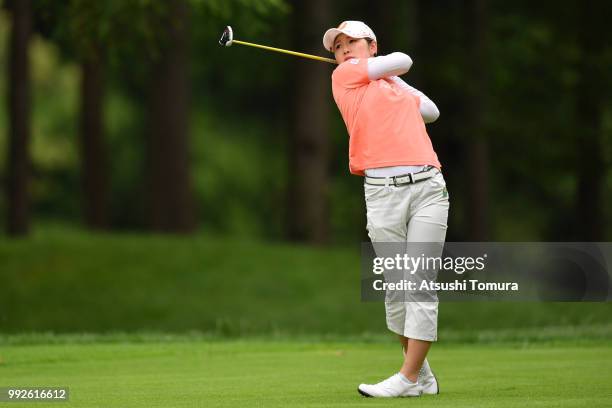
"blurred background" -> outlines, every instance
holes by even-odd
[[[235,39],[331,57],[322,46],[322,33],[344,20],[363,20],[377,33],[380,55],[402,50],[415,61],[405,80],[432,98],[442,116],[427,129],[440,159],[450,194],[448,241],[609,241],[612,237],[612,75],[612,38],[604,20],[612,13],[610,2],[445,0],[349,1],[229,0],[100,0],[4,0],[0,9],[0,177],[4,188],[0,197],[0,331],[204,330],[226,335],[267,332],[359,332],[384,330],[383,305],[359,303],[359,242],[366,240],[362,179],[348,174],[348,134],[331,94],[332,65],[237,45],[227,48],[217,44],[225,25],[232,25]],[[611,308],[605,304],[462,304],[441,309],[441,328],[462,330],[535,326],[609,324]]]

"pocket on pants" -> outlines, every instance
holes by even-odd
[[[432,185],[434,194],[439,195],[441,199],[450,199],[449,194],[447,189],[445,180],[441,172],[438,173],[429,180],[429,183]]]
[[[391,186],[382,186],[366,184],[364,182],[364,196],[366,202],[376,200],[388,196],[391,192]]]
[[[378,201],[383,199],[391,193],[390,188],[386,186],[370,185],[364,183],[364,194],[366,206],[367,218],[367,223],[366,228],[369,237],[372,242],[377,242],[377,234],[375,234],[375,227],[372,221],[373,214],[376,213],[380,205]]]
[[[442,173],[440,172],[439,172],[434,176],[430,178],[431,182],[442,187],[446,187],[446,183]]]

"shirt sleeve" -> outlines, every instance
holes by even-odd
[[[389,77],[404,90],[418,97],[420,101],[419,108],[422,117],[425,123],[431,123],[438,119],[440,113],[437,107],[434,102],[429,99],[426,95],[417,89],[409,85],[404,81],[400,78],[396,76]]]
[[[368,59],[355,59],[343,62],[333,71],[332,78],[333,83],[344,88],[357,88],[369,84],[370,80],[368,76]]]
[[[413,62],[409,56],[400,52],[395,52],[387,55],[371,58],[368,59],[368,77],[372,80],[376,80],[387,77],[401,75],[407,73],[411,67]]]

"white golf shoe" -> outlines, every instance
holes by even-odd
[[[429,365],[427,359],[425,359],[418,376],[418,383],[422,385],[423,394],[428,394],[432,395],[439,394],[439,387],[437,379],[434,374]]]
[[[360,384],[358,388],[358,392],[365,397],[419,397],[422,393],[422,387],[418,382],[414,383],[408,382],[401,377],[400,373],[396,373],[384,381],[372,385],[368,384]]]

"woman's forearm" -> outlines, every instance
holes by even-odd
[[[412,64],[412,59],[406,54],[399,52],[395,52],[388,55],[371,58],[368,59],[368,76],[371,80],[375,80],[391,76],[402,75],[408,72]]]
[[[425,123],[429,123],[433,122],[438,119],[440,113],[437,107],[434,102],[430,99],[423,93],[417,89],[409,85],[399,77],[394,76],[389,78],[397,83],[401,88],[414,95],[419,97],[420,101],[419,109]]]
[[[388,55],[371,58],[368,59],[368,76],[370,80],[377,80],[383,78],[389,78],[399,85],[403,89],[420,98],[420,112],[425,123],[430,123],[435,121],[439,117],[440,113],[434,102],[430,100],[427,96],[417,89],[409,85],[398,76],[408,72],[412,65],[413,61],[408,55],[400,52],[395,52]]]

